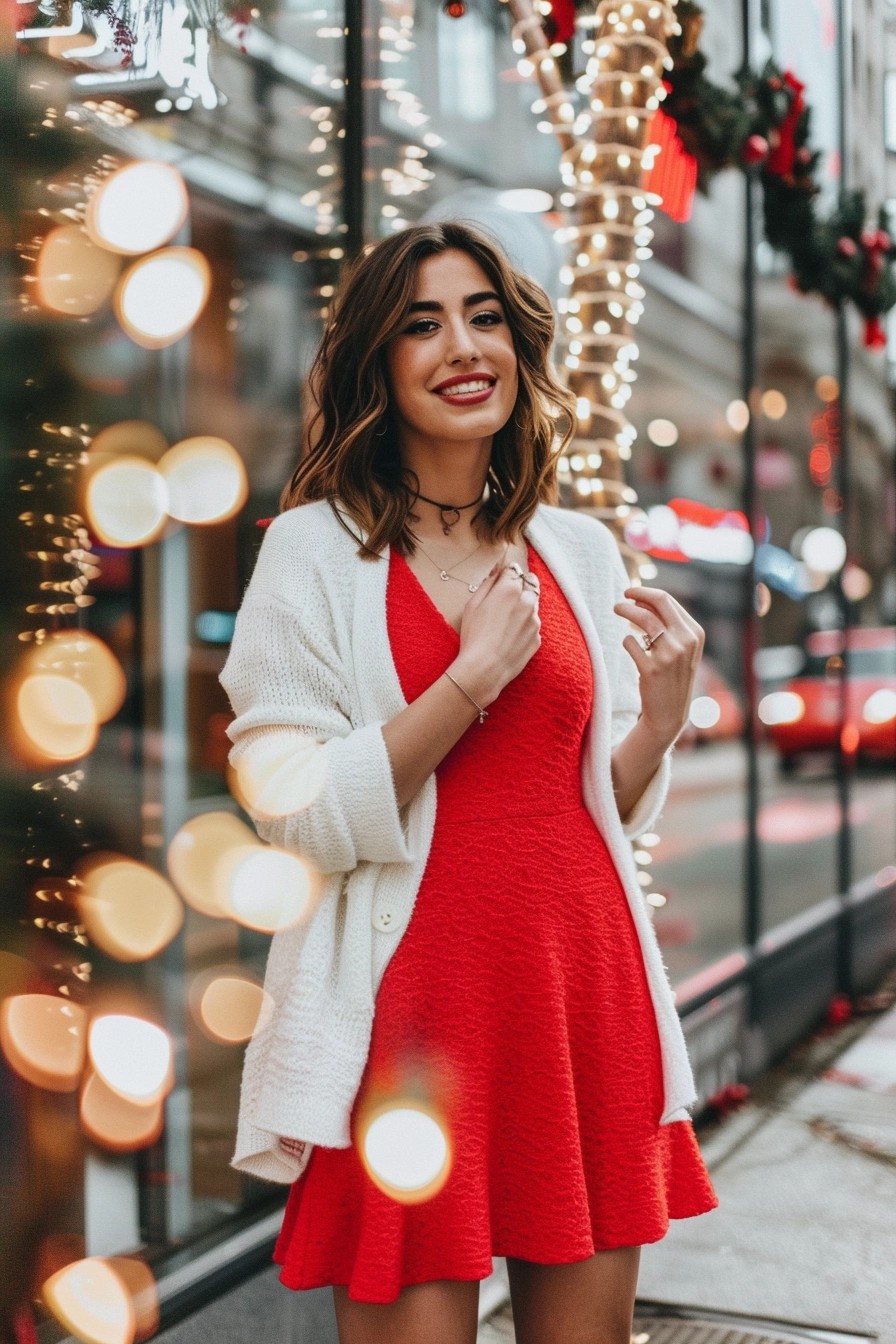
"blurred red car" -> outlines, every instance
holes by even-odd
[[[807,638],[805,661],[799,672],[779,689],[764,697],[758,711],[778,752],[783,771],[793,770],[800,755],[836,749],[841,733],[844,751],[867,759],[896,760],[896,628],[856,628],[849,631],[846,646],[848,653],[848,681],[843,702],[844,635],[835,631],[816,632]]]

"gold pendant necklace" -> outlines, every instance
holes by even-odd
[[[445,581],[452,579],[465,585],[470,593],[475,593],[481,585],[487,575],[474,584],[455,575],[448,569],[441,567],[424,549],[418,539],[417,544],[421,552],[439,572],[441,580]],[[460,561],[450,568],[456,568],[474,555],[482,547],[481,541],[477,547]],[[506,555],[509,543],[506,543],[501,559],[503,560]]]

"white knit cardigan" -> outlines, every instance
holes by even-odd
[[[313,1146],[350,1147],[350,1114],[367,1058],[377,989],[411,917],[430,849],[436,815],[437,785],[433,774],[407,805],[399,809],[381,726],[406,706],[390,649],[386,619],[388,546],[377,560],[365,560],[327,501],[287,510],[268,527],[236,621],[233,641],[220,678],[236,716],[228,729],[232,765],[273,751],[294,771],[313,777],[312,802],[289,815],[273,818],[251,810],[260,838],[303,856],[324,876],[320,898],[307,922],[282,929],[272,939],[265,980],[269,1008],[246,1050],[234,1166],[257,1177],[289,1184],[305,1169]],[[621,643],[630,626],[611,609],[628,582],[614,538],[605,526],[588,515],[541,504],[524,533],[562,589],[582,630],[592,662],[595,701],[582,762],[584,799],[622,878],[637,929],[660,1037],[665,1099],[662,1124],[685,1118],[697,1096],[681,1027],[628,840],[652,828],[666,796],[670,764],[668,754],[623,827],[611,783],[611,748],[629,733],[640,712],[637,669]],[[279,1136],[305,1141],[297,1158],[279,1148]],[[473,724],[468,732],[488,733],[488,725]]]

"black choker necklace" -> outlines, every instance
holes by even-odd
[[[469,504],[458,506],[439,502],[429,498],[417,492],[416,497],[435,506],[440,509],[443,534],[449,535],[452,527],[459,521],[461,512],[481,503],[482,494]],[[448,523],[445,514],[455,514],[452,520]]]

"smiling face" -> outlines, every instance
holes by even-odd
[[[426,258],[419,266],[413,300],[400,332],[388,345],[387,361],[392,407],[404,443],[488,440],[510,419],[516,402],[518,385],[517,358],[503,306],[492,281],[470,255],[456,249]]]

